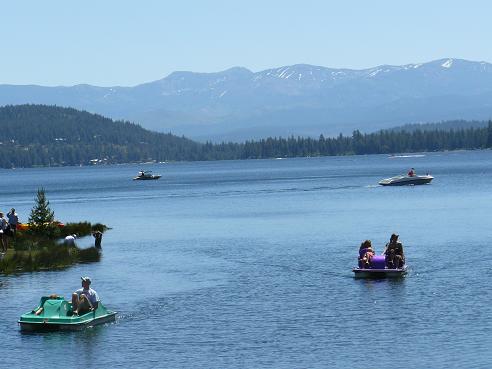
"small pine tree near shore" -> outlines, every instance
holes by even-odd
[[[56,229],[56,225],[54,222],[54,213],[51,209],[49,205],[49,201],[47,200],[44,188],[39,188],[37,192],[37,196],[35,205],[32,209],[28,221],[30,226],[29,229],[31,233],[36,235],[43,236],[50,238],[53,237]]]

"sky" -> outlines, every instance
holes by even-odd
[[[0,0],[0,84],[72,85],[84,83],[100,86],[132,86],[163,78],[175,71],[216,72],[240,65],[254,71],[301,63],[337,68],[364,69],[384,64],[397,65],[423,62],[449,57],[492,62],[492,21],[492,2],[483,0],[454,1],[430,0],[343,0],[295,0],[228,0],[142,0],[138,1],[116,0],[92,0],[78,1],[56,0]]]

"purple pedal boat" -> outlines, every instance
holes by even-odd
[[[358,267],[353,269],[355,278],[397,278],[402,277],[406,274],[407,270],[407,264],[400,268],[391,269],[386,267],[385,259],[385,255],[376,255],[372,257],[370,267],[368,268],[362,268]]]

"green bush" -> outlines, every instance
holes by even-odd
[[[106,225],[99,223],[93,225],[89,222],[85,221],[85,222],[72,223],[68,223],[63,227],[58,228],[56,234],[57,238],[63,238],[67,236],[67,235],[71,235],[75,234],[79,237],[82,237],[90,235],[95,231],[99,231],[103,233],[109,229]]]
[[[78,263],[79,262],[93,262],[100,261],[101,257],[101,254],[99,250],[94,247],[89,247],[91,248],[82,249],[78,249],[77,256]]]
[[[84,221],[86,222],[71,223],[67,223],[64,227],[60,227],[58,233],[59,231],[59,237],[62,238],[67,237],[65,236],[75,234],[79,237],[81,237],[86,236],[91,234],[92,227],[90,222]]]
[[[83,263],[100,261],[101,257],[100,251],[93,247],[85,249],[81,249],[75,246],[68,246],[51,241],[41,245],[39,244],[34,248],[30,250],[10,250],[0,261],[0,273],[8,274],[20,271],[31,271],[55,269],[67,267],[76,263]]]
[[[70,247],[63,245],[48,245],[38,250],[32,262],[40,268],[47,269],[61,267],[71,265],[75,261],[70,252]]]
[[[103,233],[110,228],[105,225],[100,223],[95,223],[97,224],[92,225],[92,231],[98,231]]]

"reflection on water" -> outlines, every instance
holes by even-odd
[[[27,218],[38,186],[44,186],[57,218],[65,222],[87,220],[108,224],[112,229],[103,236],[103,259],[98,263],[79,265],[63,270],[0,277],[0,300],[3,304],[0,331],[5,335],[0,350],[2,365],[16,367],[44,366],[57,367],[294,367],[358,367],[362,364],[382,368],[398,366],[412,367],[487,367],[492,361],[489,311],[490,299],[489,285],[491,248],[486,245],[492,234],[488,220],[492,209],[491,186],[492,152],[478,151],[395,158],[373,156],[197,163],[172,163],[147,167],[164,175],[159,181],[131,181],[139,166],[26,169],[0,172],[0,203],[4,209],[14,206],[24,222]],[[89,275],[106,306],[119,312],[115,323],[78,332],[58,332],[46,334],[21,334],[16,323],[19,315],[34,308],[41,295],[56,293],[68,297],[80,284],[80,275]],[[409,267],[407,277],[396,280],[355,280],[352,274],[360,241],[369,238],[379,254],[393,231],[399,233],[404,243]],[[436,180],[429,186],[384,188],[377,185],[378,180],[406,172],[411,165],[419,171],[431,171]],[[361,347],[365,348],[365,360],[361,362]],[[79,240],[84,246],[93,240]]]

